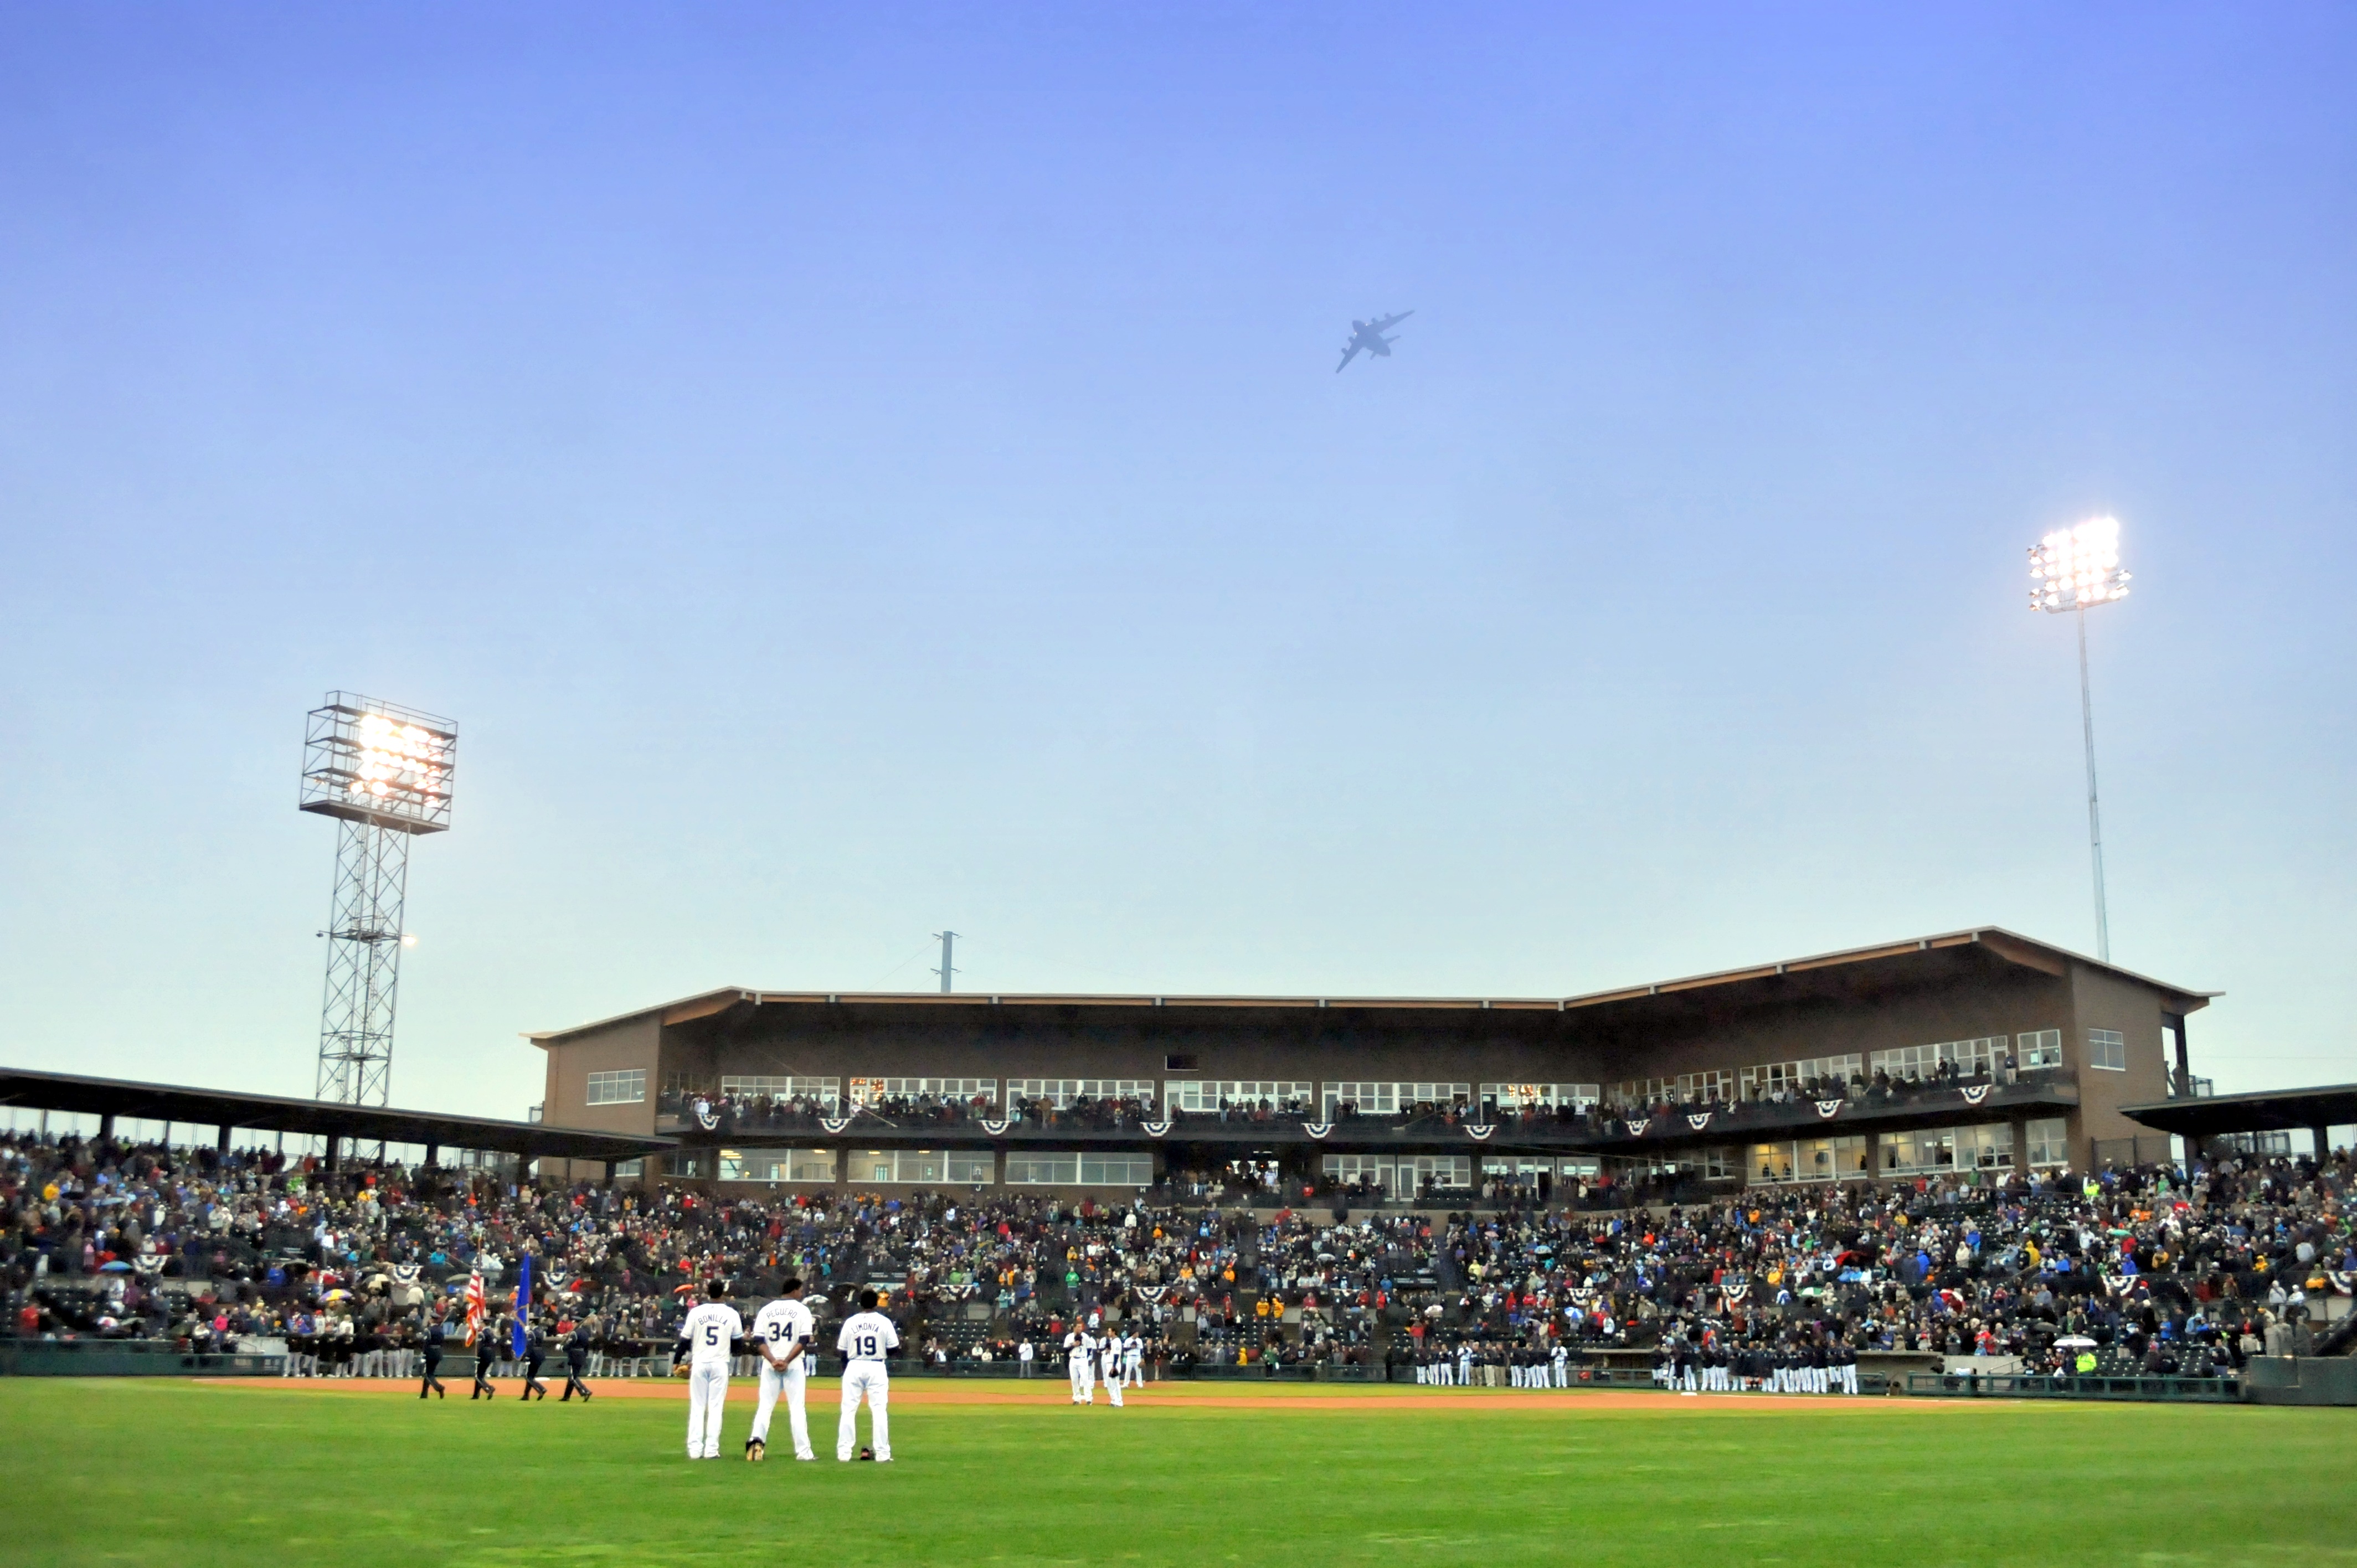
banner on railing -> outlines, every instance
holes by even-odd
[[[820,1122],[822,1127],[829,1135],[840,1135],[847,1130],[854,1121],[853,1116],[834,1117],[821,1116]]]
[[[1698,1132],[1706,1128],[1712,1119],[1713,1112],[1706,1112],[1699,1113],[1687,1113],[1685,1119],[1692,1129]]]
[[[1987,1098],[1991,1085],[1985,1085],[1965,1086],[1961,1090],[1968,1105],[1978,1106]]]
[[[1495,1124],[1479,1124],[1468,1122],[1463,1124],[1463,1130],[1469,1137],[1477,1142],[1486,1142],[1495,1131]]]
[[[996,1137],[1004,1135],[1013,1123],[1013,1118],[997,1120],[979,1119],[978,1124],[986,1135]]]
[[[1817,1100],[1813,1103],[1816,1113],[1821,1119],[1830,1119],[1836,1115],[1843,1107],[1844,1101],[1837,1099],[1833,1100]]]
[[[1140,1123],[1142,1128],[1149,1136],[1158,1139],[1165,1137],[1173,1124],[1171,1121],[1166,1119],[1161,1121],[1144,1121]]]
[[[714,1131],[719,1127],[721,1117],[716,1113],[700,1106],[694,1112],[695,1119],[705,1131]]]
[[[1306,1122],[1302,1124],[1306,1135],[1314,1140],[1321,1140],[1327,1137],[1332,1130],[1332,1124],[1329,1122]]]
[[[1630,1136],[1636,1137],[1643,1136],[1652,1121],[1651,1117],[1640,1119],[1628,1119],[1623,1122]]]

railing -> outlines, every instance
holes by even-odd
[[[284,1369],[284,1355],[192,1350],[168,1340],[93,1339],[66,1340],[26,1339],[0,1340],[0,1376],[277,1376]]]
[[[1913,1396],[2023,1398],[2213,1402],[2234,1402],[2240,1400],[2240,1384],[2233,1379],[2136,1375],[2024,1374],[2013,1375],[1940,1372],[1909,1374],[1905,1391]]]

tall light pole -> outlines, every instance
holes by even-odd
[[[2115,519],[2104,515],[2049,534],[2030,550],[2031,608],[2049,613],[2072,613],[2076,620],[2098,957],[2106,963],[2110,957],[2085,620],[2086,609],[2127,596],[2130,575],[2119,569],[2119,526]]]
[[[339,840],[328,951],[315,1090],[317,1100],[359,1104],[387,1104],[400,953],[408,941],[402,923],[410,840],[448,829],[457,737],[453,722],[359,695],[336,691],[308,716],[299,810],[339,820]]]

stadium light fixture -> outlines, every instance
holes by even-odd
[[[2047,613],[2072,613],[2076,621],[2083,710],[2083,725],[2098,954],[2102,961],[2110,961],[2106,897],[2101,834],[2085,618],[2085,610],[2126,597],[2132,575],[2120,568],[2119,524],[2114,517],[2103,516],[2050,533],[2030,549],[2030,608]]]
[[[339,831],[331,915],[315,1096],[323,1101],[360,1104],[387,1104],[400,952],[416,942],[402,925],[409,845],[414,837],[449,829],[457,736],[453,722],[370,698],[335,691],[308,717],[298,809],[339,820]]]

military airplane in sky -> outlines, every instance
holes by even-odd
[[[1382,357],[1391,357],[1391,345],[1396,338],[1384,337],[1383,333],[1415,313],[1411,310],[1370,321],[1352,320],[1353,335],[1343,349],[1341,361],[1337,366],[1337,374],[1361,350]]]

